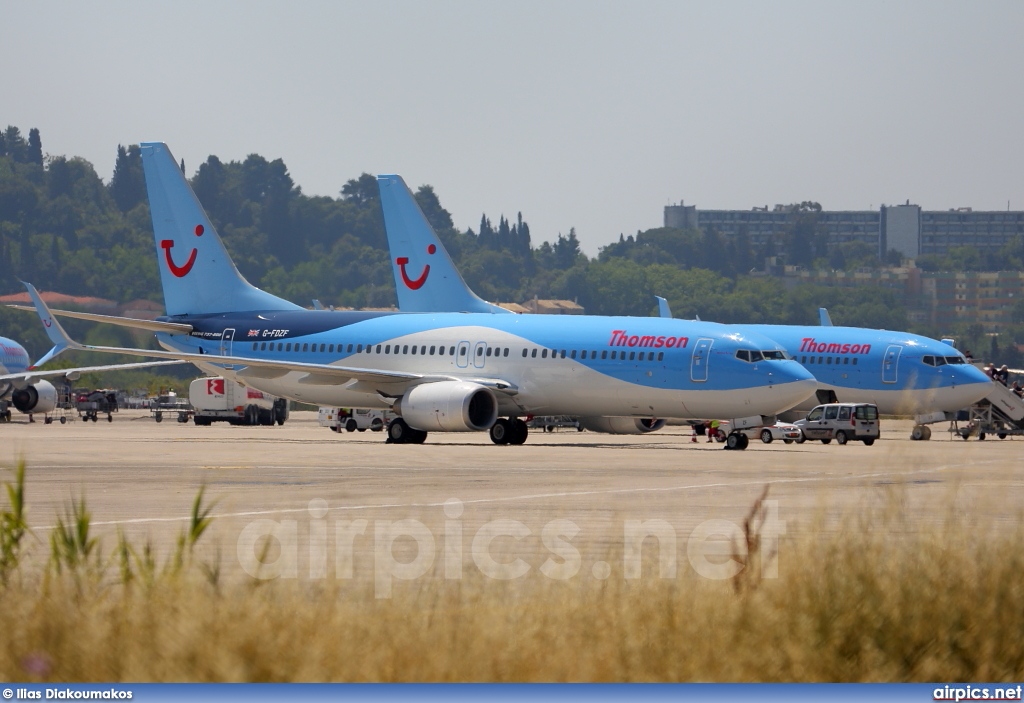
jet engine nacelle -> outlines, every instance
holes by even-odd
[[[487,431],[497,420],[498,402],[493,392],[484,386],[472,382],[442,381],[415,386],[402,397],[395,409],[411,427],[426,431]]]
[[[618,434],[643,434],[660,430],[665,424],[665,419],[657,419],[622,417],[596,416],[598,417],[579,417],[580,427],[595,432]]]
[[[12,403],[16,409],[23,413],[47,413],[52,411],[56,408],[57,400],[57,393],[55,387],[47,381],[41,380],[32,385],[28,385],[23,389],[14,390],[11,397]]]

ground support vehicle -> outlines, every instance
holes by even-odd
[[[189,388],[189,402],[193,409],[193,420],[196,425],[207,426],[216,421],[225,421],[233,425],[283,425],[288,416],[287,401],[265,393],[224,377],[205,377],[192,381]]]
[[[931,436],[930,423],[949,422],[948,432],[952,436],[958,436],[965,440],[973,436],[981,440],[993,434],[1003,439],[1008,436],[1024,435],[1024,400],[1010,389],[998,382],[993,381],[988,395],[973,405],[956,412],[937,412],[915,416],[915,425],[911,434],[912,440],[928,440]]]
[[[105,415],[108,422],[112,422],[112,413],[117,412],[118,406],[114,393],[100,390],[93,391],[78,391],[75,395],[74,404],[80,418],[84,421],[90,421],[97,422],[99,415]],[[49,416],[46,420],[47,424],[53,421]]]
[[[348,432],[363,431],[369,430],[375,432],[381,431],[397,416],[389,411],[354,408],[342,408],[320,407],[318,415],[319,426],[327,427],[336,432],[344,430]]]
[[[176,415],[178,423],[186,423],[193,414],[193,410],[188,401],[178,397],[176,393],[172,390],[161,394],[152,399],[149,405],[150,411],[157,423],[162,422],[164,414]]]
[[[57,394],[55,407],[53,411],[45,416],[44,423],[49,424],[56,422],[63,424],[78,417],[78,411],[76,405],[76,395],[72,390],[69,383],[65,381],[53,383]]]
[[[556,429],[565,428],[571,428],[581,432],[585,429],[576,417],[568,416],[535,416],[526,421],[527,427],[534,429],[543,429],[544,432],[552,432]]]
[[[989,435],[994,435],[1001,439],[1011,436],[1024,436],[1024,401],[1000,384],[995,384],[1001,389],[959,413],[951,414],[949,432],[966,440],[973,436],[982,441]],[[998,397],[1004,395],[1010,397]],[[961,425],[961,421],[967,424]]]

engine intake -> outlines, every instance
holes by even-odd
[[[598,416],[596,417],[579,417],[579,424],[585,429],[596,432],[615,434],[643,434],[659,430],[666,424],[664,419],[620,417]]]
[[[11,398],[12,403],[16,409],[23,413],[47,413],[52,411],[56,408],[57,400],[57,395],[55,387],[47,381],[41,380],[34,385],[30,385],[23,389],[13,391]]]
[[[497,420],[498,402],[492,390],[477,383],[454,381],[441,381],[415,386],[402,397],[395,409],[412,428],[427,431],[487,431]]]

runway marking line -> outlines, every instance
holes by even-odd
[[[471,499],[462,501],[463,505],[491,504],[543,499],[602,495],[618,495],[644,493],[662,493],[693,490],[747,486],[762,486],[766,483],[774,485],[819,482],[830,480],[841,481],[862,480],[896,476],[903,477],[938,473],[957,468],[996,463],[1003,460],[951,464],[897,474],[893,472],[879,472],[841,476],[827,476],[795,477],[766,481],[761,479],[753,481],[726,482],[643,488],[630,488],[542,493],[494,498]],[[444,507],[445,501],[424,503],[391,503],[340,506],[330,507],[328,511],[352,511],[376,509],[427,508]],[[210,519],[218,519],[291,514],[308,512],[308,506],[296,508],[283,508],[214,514]],[[190,516],[145,518],[91,522],[92,526],[110,526],[178,522],[188,521]],[[42,531],[55,529],[55,524],[31,528]]]

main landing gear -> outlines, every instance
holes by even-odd
[[[392,420],[387,427],[387,438],[386,443],[403,444],[422,444],[426,439],[428,434],[426,431],[414,429],[407,424],[402,418],[399,417]]]
[[[725,449],[736,450],[745,450],[749,444],[749,439],[743,432],[732,432],[726,439],[724,446]]]
[[[500,445],[508,444],[517,445],[521,445],[526,441],[529,431],[525,421],[518,418],[499,418],[490,429],[490,437],[493,443]]]
[[[529,431],[525,421],[518,418],[499,418],[491,428],[489,434],[493,443],[500,445],[521,445],[526,441]],[[399,417],[392,420],[387,427],[387,438],[386,443],[399,444],[422,444],[427,439],[428,432],[410,427],[403,418]]]

